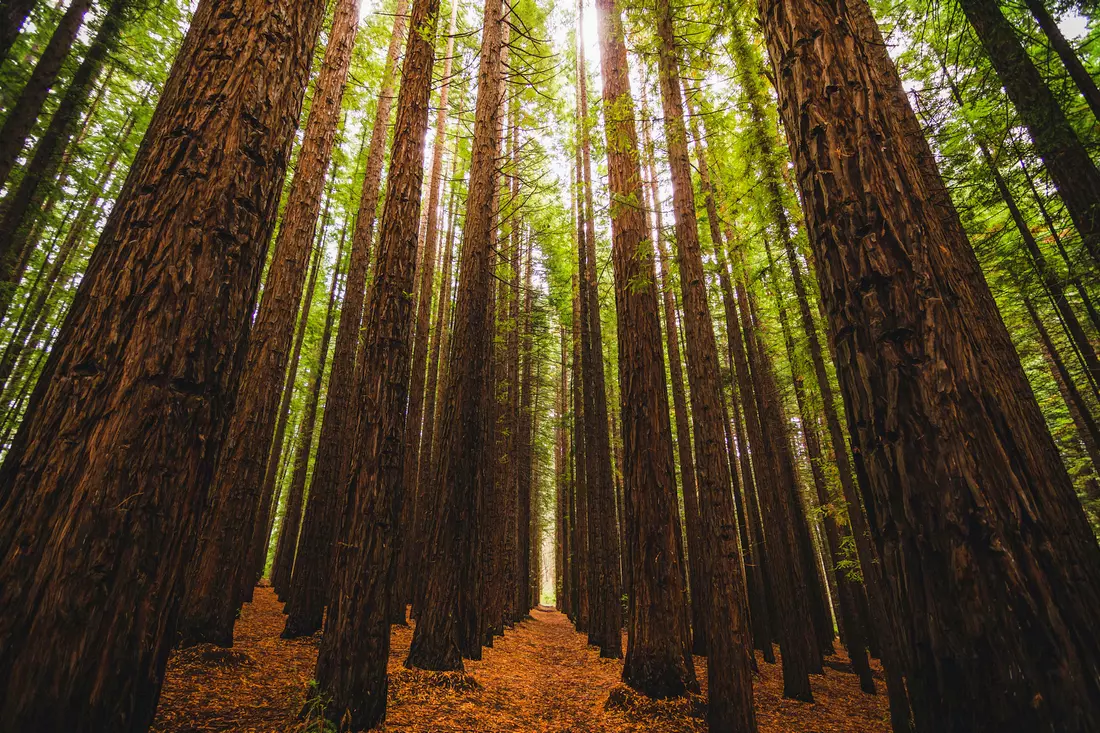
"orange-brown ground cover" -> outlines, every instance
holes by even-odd
[[[406,670],[402,666],[413,634],[410,628],[393,629],[387,730],[494,733],[509,731],[557,733],[618,732],[693,733],[707,729],[702,718],[705,697],[654,703],[627,693],[624,705],[607,707],[608,694],[620,687],[621,661],[601,659],[560,612],[540,609],[485,650],[482,661],[466,661],[466,671],[476,684],[450,676]],[[153,731],[163,733],[302,731],[298,718],[315,665],[317,638],[289,641],[280,638],[284,616],[271,588],[256,588],[254,603],[245,606],[236,630],[237,645],[229,651],[205,646],[176,652],[170,661]],[[828,667],[826,675],[812,677],[816,703],[806,704],[783,700],[780,668],[761,663],[754,690],[761,733],[889,733],[885,693],[871,697],[860,693],[855,676]],[[696,658],[697,673],[705,691],[705,659]],[[827,663],[846,670],[847,659],[832,656]]]

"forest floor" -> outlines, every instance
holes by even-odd
[[[456,733],[470,731],[478,733],[529,732],[559,733],[618,732],[692,733],[705,731],[704,696],[655,703],[632,693],[621,685],[622,660],[603,660],[562,614],[542,607],[484,651],[481,661],[466,661],[466,676],[405,670],[403,664],[412,638],[412,627],[394,627],[392,638],[387,731]],[[298,719],[314,669],[319,636],[291,641],[280,639],[284,621],[282,607],[269,587],[258,587],[252,603],[245,606],[236,627],[236,645],[230,650],[205,645],[175,652],[168,667],[153,732],[170,733],[305,731]],[[826,660],[826,675],[811,677],[816,703],[808,704],[782,699],[781,668],[763,663],[753,685],[760,733],[886,733],[890,730],[885,692],[879,668],[875,670],[880,694],[871,697],[860,692],[844,652]],[[705,693],[706,659],[696,657],[696,671]],[[609,692],[627,692],[619,706],[608,707]]]

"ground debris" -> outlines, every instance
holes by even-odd
[[[387,731],[422,733],[705,733],[706,658],[697,657],[694,663],[703,694],[654,702],[621,684],[622,660],[602,659],[561,613],[541,607],[484,650],[482,660],[465,662],[465,672],[429,672],[404,668],[413,633],[412,626],[394,626],[391,638]],[[285,619],[271,589],[260,587],[238,621],[235,647],[231,650],[198,647],[177,651],[170,661],[153,732],[160,733],[313,733],[324,728],[300,718],[310,687],[317,654],[316,638],[286,640],[279,638]],[[753,676],[756,710],[760,733],[889,733],[887,702],[880,676],[878,696],[862,694],[856,676],[835,670],[848,668],[843,652],[828,658],[826,674],[811,677],[816,703],[806,704],[782,699],[782,669],[757,658],[761,674]]]

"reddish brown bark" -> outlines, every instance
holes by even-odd
[[[73,0],[66,9],[37,62],[19,96],[10,106],[0,132],[0,188],[6,183],[24,147],[65,60],[69,55],[78,32],[83,24],[83,19],[91,5],[91,0]],[[4,17],[9,9],[6,2],[0,17]],[[0,53],[1,61],[4,53]]]
[[[336,135],[340,109],[358,22],[358,0],[340,0],[336,7],[331,36],[317,81],[297,165],[274,249],[261,303],[249,339],[249,350],[237,402],[211,486],[211,512],[200,539],[198,553],[191,567],[187,597],[182,613],[180,630],[184,643],[208,642],[231,647],[237,610],[254,580],[247,561],[262,494],[264,472],[276,425],[277,415],[298,309],[306,279],[310,248],[314,238],[326,175]]]
[[[490,299],[491,267],[490,235],[494,225],[493,197],[496,188],[500,94],[503,81],[501,61],[501,3],[497,0],[486,0],[485,6],[469,189],[450,358],[442,399],[441,418],[438,428],[439,462],[433,469],[438,494],[438,513],[427,548],[425,595],[406,665],[426,669],[462,669],[459,645],[460,591],[478,597],[478,559],[471,550],[476,541],[477,503],[482,452],[490,448],[484,444],[485,401],[483,397],[490,331],[487,322]]]
[[[591,572],[589,578],[589,642],[600,647],[602,657],[621,658],[621,605],[620,550],[615,522],[615,509],[603,353],[603,345],[596,263],[594,211],[592,192],[587,99],[587,69],[584,58],[583,21],[583,6],[578,5],[578,109],[582,163],[584,233],[579,242],[581,347],[586,439],[586,484],[588,503],[588,543]]]
[[[410,32],[402,69],[402,79],[376,264],[364,314],[362,356],[356,363],[359,420],[345,506],[337,508],[343,515],[337,541],[329,615],[318,659],[317,678],[320,691],[328,700],[324,715],[346,731],[370,730],[385,720],[391,591],[396,565],[394,534],[402,511],[406,408],[408,397],[415,271],[423,175],[424,140],[427,131],[439,0],[414,0],[409,22]]]
[[[752,699],[750,656],[752,646],[746,610],[744,581],[739,560],[740,552],[732,497],[730,467],[726,457],[717,350],[707,296],[689,160],[672,11],[668,0],[656,0],[659,80],[676,219],[675,238],[683,306],[688,380],[691,391],[698,489],[705,540],[714,544],[714,552],[705,557],[710,583],[706,613],[708,652],[708,726],[713,730],[756,730]]]
[[[407,0],[398,0],[368,151],[365,172],[352,240],[344,300],[335,344],[324,417],[310,487],[311,500],[306,507],[293,576],[285,610],[288,616],[283,636],[289,638],[310,635],[321,628],[333,555],[333,543],[339,518],[336,507],[344,505],[342,495],[352,456],[351,443],[354,439],[355,368],[366,282],[388,125],[393,103],[397,61],[405,34]]]
[[[458,2],[453,2],[443,66],[442,79],[436,120],[431,171],[428,183],[428,199],[424,212],[425,224],[422,248],[421,265],[417,273],[419,292],[413,342],[408,414],[406,428],[403,502],[402,530],[398,535],[398,561],[399,573],[395,583],[394,619],[404,620],[405,603],[411,602],[413,543],[417,541],[414,531],[417,507],[422,501],[418,491],[421,460],[420,449],[426,415],[425,406],[427,401],[425,389],[431,317],[435,280],[436,247],[439,236],[439,214],[449,95],[457,20]]]
[[[863,32],[866,6],[838,10],[808,2],[760,2],[771,58],[782,60],[776,70],[782,114],[800,186],[853,439],[865,483],[864,495],[893,608],[891,622],[896,637],[904,642],[902,661],[917,730],[1086,730],[1100,725],[1100,640],[1091,616],[1100,594],[1100,554],[968,243],[940,186],[912,112],[900,91],[900,83]]]
[[[114,207],[0,475],[3,619],[0,623],[0,727],[8,730],[143,731],[150,725],[174,630],[186,564],[204,504],[206,483],[225,432],[243,362],[248,327],[316,36],[324,10],[322,2],[201,2],[126,183]],[[219,106],[196,108],[195,99],[219,98]],[[246,85],[235,83],[243,77],[262,81]]]

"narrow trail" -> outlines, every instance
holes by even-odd
[[[403,668],[412,636],[412,627],[395,627],[392,637],[387,731],[502,733],[508,731],[547,733],[623,732],[704,733],[703,696],[657,703],[630,694],[624,708],[606,709],[609,692],[621,686],[622,660],[603,660],[562,613],[540,608],[484,650],[482,660],[466,662],[466,676],[427,673]],[[304,731],[297,718],[313,673],[319,637],[288,641],[280,638],[284,616],[271,588],[256,588],[254,602],[245,606],[237,626],[237,645],[231,650],[202,646],[176,652],[170,661],[153,732],[178,733]],[[889,733],[885,694],[866,696],[859,692],[856,678],[847,669],[846,658],[828,657],[826,675],[812,678],[817,703],[810,705],[781,699],[782,675],[778,665],[763,665],[753,687],[761,733]],[[696,657],[697,672],[705,692],[706,660]]]

